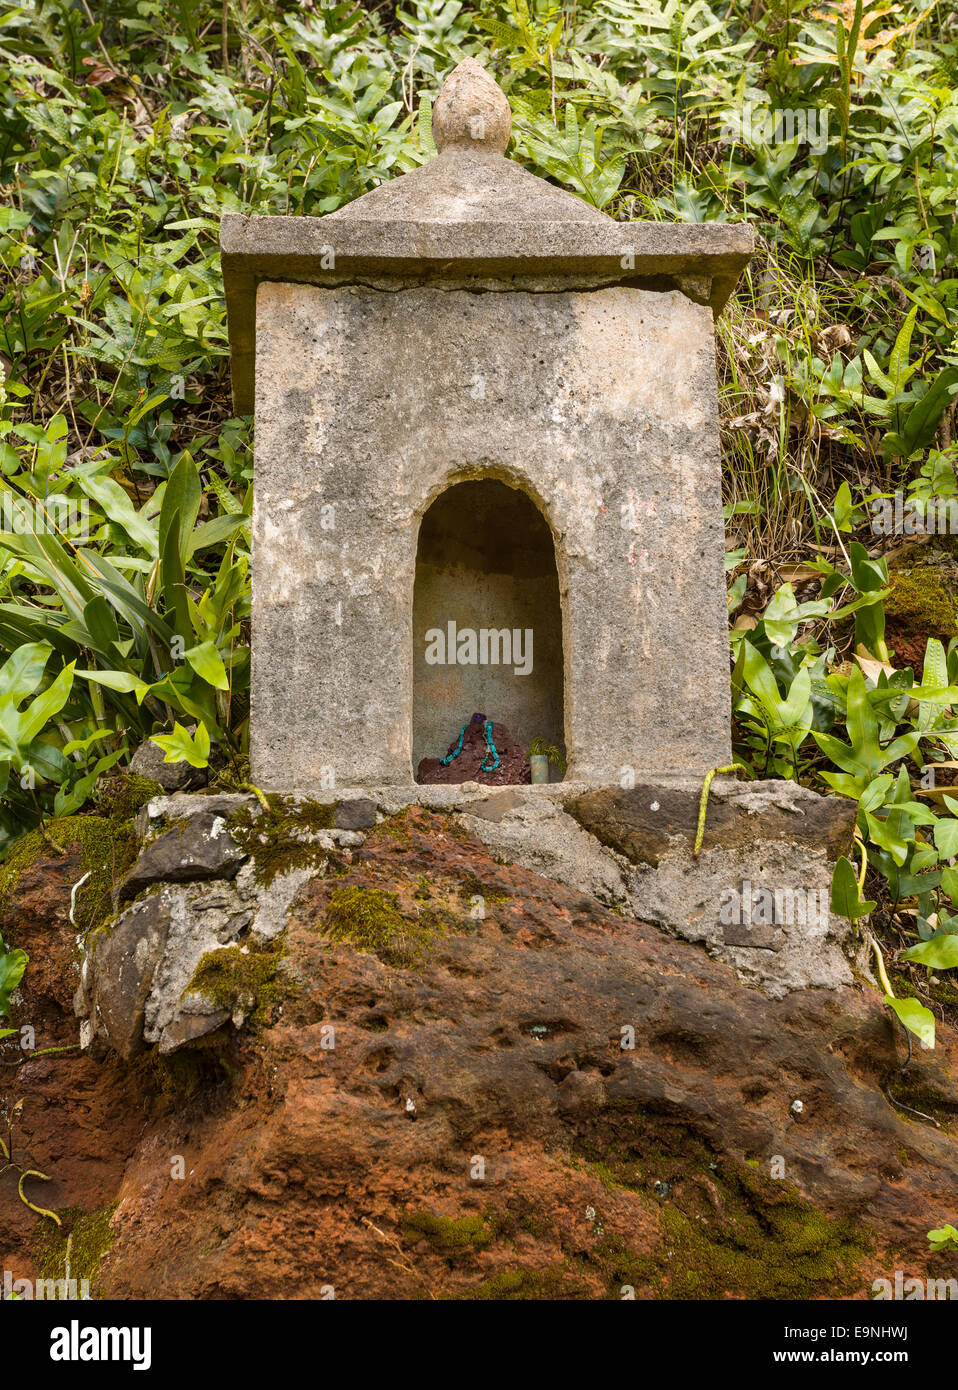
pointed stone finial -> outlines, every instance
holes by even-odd
[[[506,97],[496,82],[477,61],[467,58],[459,63],[443,84],[433,110],[433,136],[436,147],[440,153],[448,149],[504,153],[511,131],[511,111]]]

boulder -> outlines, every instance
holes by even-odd
[[[377,813],[376,802],[369,798],[355,798],[339,801],[335,804],[333,814],[335,828],[348,831],[363,831],[376,825]]]
[[[205,1045],[189,1041],[204,1024],[190,964],[198,956],[256,959],[260,902],[252,863],[230,881],[170,884],[135,903],[92,940],[103,978],[85,977],[83,1007],[100,991],[100,1018],[129,1040],[142,1005],[142,1032],[178,1053],[130,1067],[97,1064],[97,1048],[25,1060],[0,1072],[18,1151],[51,1178],[44,1195],[51,1208],[110,1212],[111,1245],[95,1270],[94,1295],[119,1298],[248,1299],[267,1297],[386,1299],[589,1299],[654,1298],[867,1299],[880,1277],[954,1278],[953,1256],[929,1251],[926,1231],[955,1218],[958,1163],[958,1038],[953,1005],[941,1004],[936,1050],[910,1052],[880,993],[861,980],[767,997],[722,960],[583,889],[501,861],[453,816],[413,806],[374,827],[352,861],[281,884],[286,926],[267,948],[283,960],[271,995],[239,1031],[227,1025]],[[18,930],[43,967],[28,966],[14,1023],[42,1020],[37,1046],[76,1042],[76,1020],[64,1011],[58,984],[74,971],[75,933],[66,912],[77,859],[49,855],[24,872]],[[35,1278],[36,1215],[15,1201],[0,1227],[0,1267]],[[487,799],[488,826],[508,824],[509,806]],[[183,1180],[170,1181],[170,1159],[186,1157]],[[106,985],[119,974],[126,987],[108,1002]]]
[[[735,967],[741,979],[777,999],[792,989],[828,988],[851,983],[852,930],[847,920],[830,912],[830,888],[835,859],[850,849],[855,823],[856,803],[781,781],[746,783],[717,779],[711,787],[700,856],[693,855],[699,812],[701,785],[641,785],[631,789],[605,788],[590,790],[567,801],[567,811],[603,845],[631,867],[626,895],[634,915],[703,947]]]
[[[461,821],[494,855],[582,890],[607,904],[624,903],[628,900],[627,878],[621,858],[603,846],[552,798],[539,795],[539,789],[529,787],[499,792],[471,805],[461,815]]]
[[[814,846],[832,859],[848,850],[854,829],[856,805],[848,799],[822,795],[797,784],[780,781],[737,782],[719,778],[712,782],[708,802],[702,850],[750,851],[756,842]],[[626,790],[609,786],[588,791],[568,803],[567,809],[599,841],[624,855],[635,864],[654,867],[679,844],[692,848],[696,834],[702,783],[642,785]]]
[[[264,1028],[228,1036],[230,1084],[214,1077],[189,1105],[145,1117],[120,1178],[105,1179],[100,1200],[119,1202],[98,1286],[105,1296],[202,1298],[317,1297],[332,1287],[338,1299],[620,1299],[629,1287],[640,1297],[868,1298],[873,1280],[899,1269],[917,1277],[948,1273],[947,1256],[929,1254],[925,1231],[952,1216],[958,1171],[958,1042],[943,1025],[936,1053],[916,1053],[903,1076],[905,1041],[877,991],[852,983],[769,999],[700,948],[607,908],[580,889],[501,862],[450,818],[415,808],[373,830],[347,874],[311,877],[291,905],[285,935],[290,991]],[[83,1175],[73,1098],[60,1102],[63,1202]],[[422,951],[397,955],[389,934],[400,920]],[[169,1182],[169,1154],[189,1154],[186,1181]],[[893,1104],[888,1096],[932,1115],[940,1129]],[[471,898],[484,890],[484,916],[472,916]],[[181,885],[178,894],[212,891],[207,885]]]
[[[204,809],[173,829],[161,835],[146,846],[121,884],[119,896],[121,902],[130,899],[155,883],[172,883],[233,877],[247,857],[230,834],[224,817]]]
[[[124,1059],[129,1060],[144,1048],[143,1027],[145,1011],[157,972],[164,958],[171,917],[171,904],[167,895],[155,895],[130,907],[111,928],[102,928],[97,931],[83,966],[75,1003],[77,1015],[90,1021],[83,1040],[88,1044],[95,1040],[116,1050]]]
[[[130,770],[143,777],[155,781],[167,792],[176,792],[204,785],[208,779],[208,770],[195,768],[185,761],[167,762],[163,750],[147,738],[137,749],[130,762]],[[195,731],[195,726],[191,726],[191,733]]]

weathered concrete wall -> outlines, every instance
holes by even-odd
[[[433,503],[423,520],[419,535],[413,620],[413,768],[425,757],[440,757],[474,711],[505,724],[525,751],[536,735],[559,747],[563,739],[562,698],[563,679],[561,610],[553,540],[544,519],[526,494],[493,480],[456,484]],[[428,663],[426,634],[437,629],[447,634],[443,655],[449,658],[448,622],[455,622],[457,633],[507,629],[522,633],[518,674],[514,650],[509,664]]]
[[[268,787],[315,787],[326,773],[352,785],[403,783],[412,780],[412,608],[418,522],[433,499],[455,480],[494,476],[522,488],[538,502],[556,537],[559,582],[565,608],[565,736],[570,778],[617,781],[624,766],[646,777],[699,772],[729,760],[729,706],[720,474],[712,312],[678,293],[625,288],[536,294],[411,288],[397,292],[263,283],[257,294],[256,468],[252,755],[254,780]]]

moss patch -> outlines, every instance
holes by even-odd
[[[403,1218],[403,1236],[410,1241],[428,1240],[433,1248],[446,1254],[486,1249],[492,1242],[494,1232],[488,1228],[482,1214],[476,1213],[456,1219],[448,1216],[438,1216],[425,1210],[406,1214]]]
[[[540,1301],[583,1300],[592,1297],[591,1289],[582,1278],[564,1264],[556,1264],[540,1270],[521,1267],[499,1272],[465,1297],[481,1301]]]
[[[116,820],[123,821],[132,819],[143,805],[154,798],[165,794],[161,784],[153,779],[135,773],[120,771],[101,779],[97,791],[97,803],[102,814]]]
[[[942,1092],[932,1084],[922,1079],[920,1066],[911,1065],[905,1068],[904,1073],[897,1067],[887,1079],[888,1094],[898,1103],[933,1119],[946,1128],[954,1125],[958,1119],[954,1098]],[[896,1113],[904,1120],[912,1119],[919,1124],[924,1122],[917,1116],[910,1116],[896,1108]]]
[[[232,1015],[239,1010],[255,1026],[264,1026],[270,1022],[274,1008],[292,992],[292,985],[279,975],[279,966],[284,954],[283,948],[251,943],[244,947],[233,945],[208,952],[200,959],[187,990],[195,991]]]
[[[74,918],[78,932],[85,932],[107,919],[113,911],[112,894],[114,885],[136,858],[137,842],[132,821],[117,821],[105,816],[76,815],[49,822],[45,828],[47,838],[37,829],[16,842],[0,869],[0,918],[7,903],[12,900],[21,877],[38,859],[55,854],[50,845],[67,852],[74,844],[79,847],[81,875],[89,873],[89,878],[76,892]]]
[[[334,827],[335,804],[307,800],[299,801],[274,795],[269,797],[270,815],[266,815],[257,804],[243,807],[228,820],[229,829],[236,843],[250,855],[255,882],[267,887],[279,876],[297,869],[325,868],[332,873],[345,873],[345,865],[327,849],[311,840],[320,831]]]
[[[577,1152],[598,1169],[605,1181],[641,1194],[650,1205],[654,1202],[665,1235],[651,1255],[636,1256],[616,1237],[606,1237],[591,1255],[607,1277],[610,1297],[618,1297],[622,1285],[652,1289],[658,1297],[689,1300],[735,1298],[783,1299],[843,1296],[862,1289],[858,1268],[872,1243],[862,1225],[847,1218],[832,1218],[798,1195],[789,1184],[766,1177],[743,1162],[720,1156],[683,1126],[628,1104],[607,1109],[577,1142]]]
[[[250,767],[249,758],[245,756],[239,756],[233,762],[228,762],[222,767],[217,770],[208,785],[211,792],[242,792],[248,790],[250,782]]]
[[[927,637],[936,637],[946,643],[958,633],[955,605],[938,569],[932,565],[921,565],[910,569],[892,570],[892,589],[885,603],[889,645],[895,649],[897,666],[909,665],[919,676]]]
[[[423,828],[415,823],[414,807],[408,806],[401,811],[385,819],[374,828],[372,835],[378,841],[389,840],[399,849],[411,849],[413,845],[412,830]]]
[[[93,1211],[79,1207],[66,1208],[57,1212],[63,1224],[58,1228],[48,1218],[44,1222],[44,1229],[37,1242],[34,1254],[40,1278],[46,1280],[88,1280],[91,1293],[96,1293],[96,1281],[101,1261],[116,1239],[109,1223],[119,1203],[113,1203]]]
[[[332,942],[349,945],[376,955],[385,964],[406,969],[420,963],[433,951],[439,938],[447,934],[452,923],[451,915],[440,910],[424,907],[414,919],[405,917],[399,907],[397,894],[383,890],[353,886],[336,889],[330,898],[322,924],[324,935]]]
[[[501,885],[493,884],[483,880],[473,873],[468,873],[461,882],[459,893],[462,898],[471,899],[477,896],[481,897],[489,904],[501,904],[511,900],[511,895],[503,891]]]

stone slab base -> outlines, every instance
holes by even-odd
[[[792,990],[835,987],[852,982],[848,922],[831,914],[828,905],[834,860],[849,848],[855,820],[855,804],[783,782],[744,783],[725,778],[712,784],[702,854],[693,856],[701,787],[698,782],[641,785],[628,790],[571,783],[491,789],[473,784],[343,789],[306,799],[334,806],[331,828],[308,834],[308,841],[334,857],[358,849],[378,822],[413,805],[451,813],[503,863],[516,864],[581,891],[626,915],[694,943],[733,968],[741,981],[779,999]],[[84,1021],[83,1040],[115,1047],[128,1057],[149,1043],[170,1052],[221,1024],[226,1016],[189,990],[193,973],[205,953],[243,940],[272,941],[284,931],[287,910],[306,881],[324,868],[292,870],[263,887],[229,829],[229,818],[242,807],[259,808],[252,794],[181,793],[153,799],[139,813],[142,852],[116,893],[117,917],[88,941],[75,1009]]]
[[[716,780],[711,790],[701,854],[693,858],[700,789],[653,786],[592,790],[568,802],[565,810],[608,849],[628,861],[628,899],[635,916],[695,943],[732,965],[743,982],[758,986],[777,999],[794,989],[850,984],[852,975],[847,955],[851,928],[847,920],[830,913],[830,888],[835,859],[850,849],[857,810],[853,801],[820,795],[804,787],[780,781],[742,782]]]

